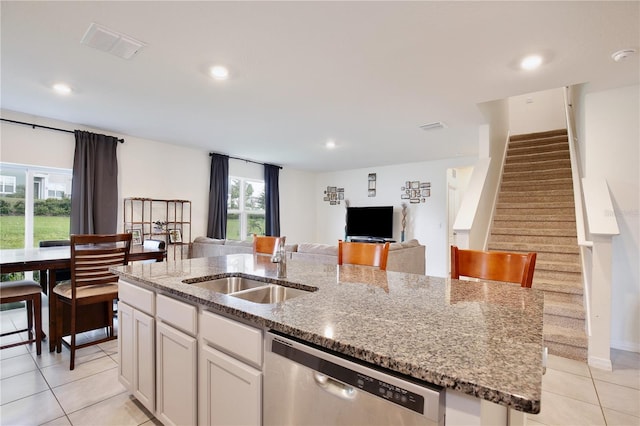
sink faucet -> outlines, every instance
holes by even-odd
[[[277,250],[274,254],[271,259],[272,262],[277,264],[277,278],[286,278],[286,253],[284,245],[280,245]]]

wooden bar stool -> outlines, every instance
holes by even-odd
[[[381,243],[345,242],[338,240],[338,265],[347,264],[352,264],[379,267],[380,270],[386,270],[390,242]]]
[[[26,301],[27,312],[28,316],[28,328],[1,334],[0,336],[4,336],[28,331],[28,341],[4,345],[0,347],[0,349],[8,348],[24,344],[36,343],[37,356],[41,354],[42,326],[41,301],[41,293],[42,289],[40,285],[34,281],[30,280],[22,280],[18,281],[9,281],[0,283],[0,304],[11,303]]]

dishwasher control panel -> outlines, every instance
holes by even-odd
[[[409,391],[403,388],[363,374],[353,372],[356,374],[355,383],[350,383],[358,388],[394,403],[400,405],[417,412],[423,413],[424,399],[422,396]]]

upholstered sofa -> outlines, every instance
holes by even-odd
[[[420,244],[416,239],[400,243],[391,243],[386,270],[419,274],[425,274],[425,246]],[[191,257],[210,257],[241,253],[252,253],[252,241],[242,241],[215,239],[206,237],[197,237],[192,244]],[[333,245],[309,243],[301,243],[299,244],[285,244],[285,250],[290,253],[291,259],[302,261],[329,264],[337,264],[338,245]]]

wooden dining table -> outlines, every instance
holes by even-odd
[[[0,250],[0,273],[4,274],[17,272],[40,271],[41,276],[48,277],[41,281],[42,291],[50,297],[56,284],[56,277],[55,270],[71,268],[70,251],[70,246],[58,246],[56,247],[44,247]],[[129,261],[155,260],[160,262],[164,260],[166,253],[166,249],[157,249],[145,248],[141,245],[131,246]],[[56,320],[55,303],[49,303],[49,347],[50,353],[55,349],[56,335]],[[87,318],[87,329],[91,329],[93,323],[100,322],[103,318]]]

